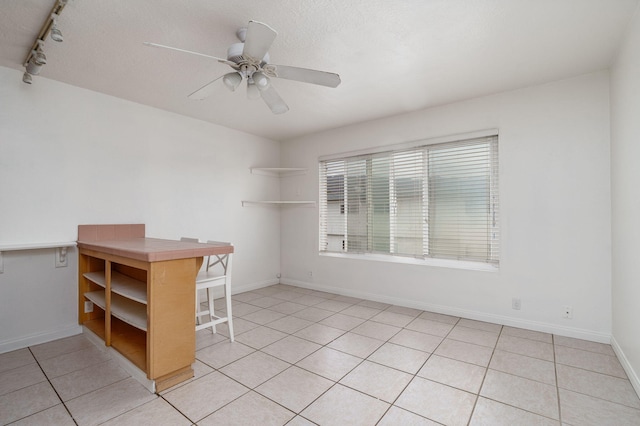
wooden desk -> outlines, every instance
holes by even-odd
[[[195,362],[195,278],[205,256],[233,252],[233,246],[225,246],[149,238],[144,238],[144,225],[80,225],[78,245],[79,251],[79,322],[140,369],[153,384],[154,390],[158,392],[194,376],[191,365]],[[85,312],[85,302],[93,302],[93,312]]]

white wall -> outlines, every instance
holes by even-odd
[[[318,256],[318,209],[283,209],[281,248],[283,282],[312,287],[409,306],[572,336],[608,342],[611,331],[611,291],[609,105],[608,72],[601,72],[571,79],[332,130],[289,141],[282,145],[282,167],[309,167],[308,175],[283,180],[282,197],[318,199],[318,156],[497,127],[500,133],[501,259],[499,272],[486,272]],[[574,319],[562,319],[562,305],[573,305]],[[512,296],[522,298],[522,310],[511,309]]]
[[[249,167],[279,165],[279,143],[273,141],[38,77],[31,86],[21,83],[21,72],[0,67],[0,244],[64,241],[76,241],[78,224],[111,223],[146,223],[147,236],[174,239],[185,236],[232,241],[236,247],[234,266],[234,288],[240,290],[276,282],[280,264],[280,215],[278,209],[240,206],[243,199],[278,198],[279,181],[249,174]],[[75,260],[66,268],[53,269],[53,250],[4,253],[4,273],[0,274],[0,352],[34,343],[55,335],[76,330],[77,265]]]
[[[640,272],[639,266],[640,252],[640,170],[638,163],[640,156],[640,9],[638,9],[622,45],[611,76],[611,148],[612,190],[612,283],[613,315],[613,346],[617,351],[637,392],[640,394]]]

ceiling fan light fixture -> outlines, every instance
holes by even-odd
[[[258,90],[263,91],[268,89],[270,85],[270,79],[262,73],[260,72],[255,72],[252,77],[255,84]]]
[[[257,87],[253,79],[249,78],[247,82],[247,98],[250,100],[256,100],[261,98],[259,89]]]
[[[223,76],[223,82],[226,87],[231,91],[235,91],[242,81],[242,76],[237,72],[233,72],[227,74]]]
[[[32,79],[31,74],[30,74],[27,72],[26,71],[23,75],[22,81],[27,84],[32,84]]]

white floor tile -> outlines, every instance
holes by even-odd
[[[559,426],[559,421],[548,418],[508,405],[482,397],[479,397],[471,419],[470,426],[511,426],[515,425],[524,426]]]
[[[393,403],[411,380],[413,375],[388,367],[368,361],[364,361],[342,379],[340,383],[353,389],[357,390],[386,402]]]
[[[157,395],[151,393],[135,380],[131,378],[126,379],[81,396],[65,403],[73,417],[80,426],[91,425],[97,425],[157,398]]]
[[[487,373],[481,390],[480,395],[530,412],[554,419],[559,419],[557,387],[490,369]]]
[[[368,360],[380,364],[403,371],[407,373],[414,374],[422,367],[429,356],[428,353],[396,344],[387,342],[379,348],[372,354],[368,358]]]
[[[461,426],[466,425],[471,415],[476,399],[476,395],[419,377],[415,377],[396,401],[395,405],[399,407],[418,414],[427,418],[446,425]]]
[[[636,426],[640,425],[640,410],[635,409],[625,406],[593,397],[562,389],[559,390],[560,401],[560,405],[562,412],[562,420],[572,425],[589,426],[613,425],[618,426]]]
[[[45,381],[18,390],[4,395],[0,397],[0,424],[7,424],[31,415],[61,403],[50,383]]]
[[[336,425],[367,426],[374,425],[383,415],[387,411],[389,404],[359,392],[340,385],[336,384],[301,413],[301,415],[320,425]]]
[[[240,425],[285,425],[296,414],[266,398],[252,391],[245,394],[229,404],[205,418],[198,423],[199,426]]]
[[[293,366],[256,388],[255,391],[296,413],[301,411],[322,394],[335,384],[334,382],[318,375],[297,367]]]
[[[188,426],[192,424],[187,418],[163,399],[157,398],[149,402],[141,405],[133,409],[104,423],[103,426],[128,426],[132,425],[141,426]]]
[[[214,372],[168,393],[163,396],[170,404],[195,423],[231,402],[249,391],[248,388],[218,372]]]
[[[432,355],[418,373],[418,376],[472,393],[478,393],[482,384],[486,372],[486,368],[476,365],[436,355]]]

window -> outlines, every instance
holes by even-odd
[[[414,146],[407,148],[320,160],[320,253],[380,254],[418,258],[450,259],[499,264],[498,140],[497,135],[442,143]]]

